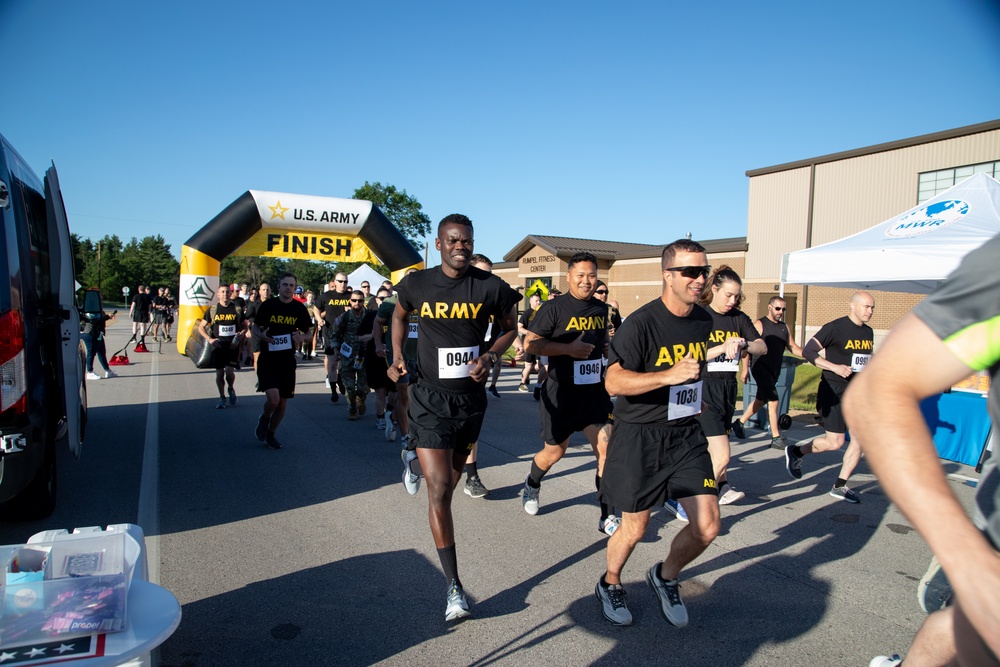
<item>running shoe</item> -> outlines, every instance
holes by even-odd
[[[719,497],[719,505],[728,505],[743,499],[745,497],[745,493],[737,490],[727,483],[723,486],[727,489]]]
[[[604,585],[600,579],[595,588],[595,595],[601,604],[603,617],[614,625],[627,626],[632,624],[632,615],[626,604],[626,594],[622,585]]]
[[[384,430],[386,427],[386,421],[384,417],[380,417],[376,416],[375,427],[378,430]]]
[[[667,581],[662,579],[659,573],[660,563],[656,563],[646,572],[646,581],[659,600],[661,613],[665,620],[676,628],[684,628],[688,623],[688,613],[680,595],[680,588],[678,579]]]
[[[339,399],[336,391],[334,389],[331,394],[331,402],[336,403],[337,403]]]
[[[844,500],[850,503],[856,504],[861,502],[860,497],[845,485],[839,488],[834,486],[829,493],[830,496]]]
[[[331,387],[331,383],[329,379],[329,377],[328,376],[325,380],[325,388],[330,389]]]
[[[533,396],[534,400],[539,401],[540,401],[541,391],[541,387],[536,385],[533,390]]]
[[[794,479],[801,479],[802,475],[801,468],[801,464],[802,456],[794,453],[793,450],[794,445],[789,445],[785,450],[786,469],[789,475]]]
[[[270,418],[262,414],[259,418],[255,431],[255,436],[258,441],[265,442],[267,437]]]
[[[118,377],[118,374],[112,370],[109,369],[105,374],[103,378],[108,379]]]
[[[892,657],[884,656],[877,656],[870,661],[869,667],[896,667],[901,665],[902,661],[898,655],[893,655]]]
[[[611,537],[620,525],[621,519],[616,516],[612,515],[599,521],[599,531]]]
[[[98,380],[102,379],[100,376],[93,372],[89,372],[85,375],[88,380]]]
[[[501,397],[495,385],[490,385],[488,389],[489,393],[493,395],[494,397],[499,398]]]
[[[226,399],[224,398],[220,398],[217,403],[216,405],[216,409],[225,409],[226,407]]]
[[[396,440],[398,429],[397,424],[393,418],[392,412],[387,410],[385,414],[385,421],[386,423],[384,432],[386,440],[391,442]]]
[[[667,498],[663,507],[672,513],[681,521],[687,523],[689,520],[685,510],[676,500]]]
[[[527,393],[529,390],[526,384],[525,383],[521,383],[518,387],[518,391],[521,392]]]
[[[445,616],[445,621],[451,621],[460,620],[472,616],[469,607],[463,588],[453,579],[448,592]]]
[[[526,477],[522,494],[522,502],[524,511],[530,515],[537,515],[539,508],[539,499],[540,487],[534,488],[528,484],[528,477]]]
[[[233,406],[237,405],[238,399],[234,388],[230,387],[228,390],[229,405]]]
[[[784,450],[789,444],[785,436],[781,435],[782,436],[773,437],[770,444],[771,448],[780,450]]]
[[[949,581],[936,556],[933,557],[927,570],[918,585],[918,600],[921,608],[924,612],[929,614],[942,609],[946,607],[951,599],[953,592]]]
[[[266,437],[266,443],[269,448],[274,450],[278,450],[282,448],[282,444],[276,439],[274,433],[269,432]]]
[[[489,490],[483,484],[478,476],[479,475],[467,478],[464,491],[468,495],[473,498],[482,498],[489,494]]]
[[[402,478],[404,486],[409,495],[413,496],[417,494],[419,490],[421,476],[412,471],[412,462],[417,459],[417,455],[415,451],[405,449],[401,451],[401,456],[404,463],[404,469]]]
[[[731,429],[736,436],[741,439],[745,439],[746,437],[745,428],[738,418],[732,422]]]

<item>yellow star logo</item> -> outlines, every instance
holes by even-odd
[[[288,208],[281,206],[280,200],[278,200],[275,206],[268,206],[272,213],[271,220],[278,217],[285,221],[284,215]]]

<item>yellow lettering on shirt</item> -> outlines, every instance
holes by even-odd
[[[709,342],[717,344],[723,343],[728,339],[734,337],[740,337],[738,332],[730,331],[715,330],[710,333]]]
[[[268,324],[284,324],[292,326],[297,326],[297,319],[296,317],[277,315],[271,315],[270,319]]]
[[[672,350],[664,346],[660,348],[657,360],[654,365],[658,367],[664,364],[672,366],[679,360],[689,355],[696,361],[704,361],[707,348],[707,342],[690,343],[686,346],[682,344],[677,344],[673,346]]]
[[[600,316],[592,316],[590,317],[572,317],[566,327],[566,331],[574,331],[601,330],[606,329],[605,318]]]
[[[873,348],[873,341],[865,340],[858,340],[848,340],[845,345],[845,350],[858,350],[871,351]]]
[[[482,307],[482,303],[475,303],[463,302],[459,303],[437,302],[423,302],[420,307],[420,317],[438,319],[476,319]]]
[[[214,322],[229,322],[236,321],[237,317],[236,313],[217,313]]]

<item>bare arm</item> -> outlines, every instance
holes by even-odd
[[[387,372],[389,378],[394,382],[407,373],[405,361],[403,357],[403,346],[409,331],[409,314],[398,301],[392,315],[391,338],[392,342],[393,360]]]
[[[831,363],[818,353],[824,349],[820,342],[814,337],[809,340],[803,351],[802,356],[808,361],[818,368],[832,372],[844,378],[850,377],[853,373],[849,366]]]
[[[587,359],[595,345],[583,341],[583,333],[569,343],[558,343],[545,338],[529,330],[525,336],[524,345],[528,352],[540,356],[556,356],[563,355],[578,359]]]
[[[1000,557],[969,519],[953,494],[946,479],[934,444],[919,408],[922,399],[944,390],[971,372],[919,318],[910,313],[898,323],[865,370],[853,380],[844,398],[845,415],[871,466],[888,495],[928,543],[941,562],[964,612],[995,653],[1000,653],[1000,598],[995,594],[1000,588]]]
[[[686,356],[669,369],[663,371],[649,372],[638,372],[624,369],[617,361],[608,366],[605,383],[608,393],[613,396],[635,396],[667,386],[683,384],[689,380],[697,378],[700,372],[700,364],[690,356]]]

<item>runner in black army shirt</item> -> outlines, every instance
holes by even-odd
[[[273,449],[280,449],[282,445],[275,439],[275,432],[284,415],[287,399],[294,397],[296,364],[295,351],[302,342],[310,337],[311,316],[305,306],[293,298],[298,279],[293,274],[283,273],[279,278],[278,297],[262,302],[257,311],[251,329],[254,336],[260,339],[260,353],[257,363],[258,390],[265,393],[266,399],[255,432],[256,437]]]
[[[337,402],[338,375],[340,356],[338,346],[331,347],[334,321],[350,307],[350,299],[351,291],[347,289],[347,275],[340,271],[331,282],[332,288],[321,295],[314,307],[314,313],[317,323],[323,322],[324,330],[324,367],[327,373],[326,382],[326,387],[331,389],[331,402]],[[346,393],[346,388],[340,383],[341,393]]]
[[[403,353],[410,311],[416,309],[420,319],[417,346],[419,377],[410,390],[410,430],[427,486],[431,529],[449,588],[445,620],[457,620],[470,614],[458,573],[451,502],[472,444],[478,439],[487,403],[484,381],[516,334],[516,305],[522,296],[499,278],[469,265],[474,246],[472,222],[464,215],[451,214],[439,222],[435,246],[441,253],[441,266],[407,275],[396,288],[398,297],[391,328],[393,360],[388,372],[393,382],[408,372]],[[492,315],[504,332],[487,351],[483,342]]]
[[[704,380],[704,407],[699,419],[706,436],[718,487],[720,506],[741,500],[746,495],[727,483],[727,469],[731,454],[729,434],[734,415],[737,387],[736,374],[739,370],[741,356],[747,351],[751,354],[764,354],[767,348],[748,316],[740,310],[742,281],[737,273],[724,264],[714,272],[699,302],[713,318],[713,327],[707,352],[708,360]]]
[[[612,403],[603,382],[603,356],[606,348],[608,328],[608,306],[592,296],[597,284],[597,260],[591,253],[578,253],[569,259],[567,277],[570,292],[566,297],[547,302],[540,306],[530,323],[524,343],[530,353],[549,358],[549,375],[543,387],[540,403],[543,447],[534,457],[522,491],[522,505],[529,515],[537,514],[539,506],[539,493],[542,477],[565,455],[570,435],[583,430],[597,456],[597,472],[595,483],[599,493],[611,420]],[[607,504],[602,503],[598,529],[611,536],[618,525],[618,519],[612,515]]]
[[[238,403],[234,387],[235,377],[235,369],[238,365],[238,351],[245,334],[246,325],[240,307],[235,303],[230,301],[230,289],[228,285],[221,285],[217,291],[218,304],[206,310],[204,317],[198,323],[202,333],[213,347],[211,362],[216,371],[216,382],[220,398],[215,408],[223,410],[226,406],[225,384],[228,383],[229,404],[234,406]]]
[[[687,611],[680,597],[678,576],[682,568],[703,552],[719,532],[719,513],[714,476],[706,439],[697,418],[702,406],[702,383],[700,379],[713,320],[697,303],[709,273],[704,248],[696,242],[681,239],[665,247],[661,260],[664,289],[662,296],[627,317],[611,342],[606,380],[607,392],[618,397],[600,496],[606,502],[623,510],[621,524],[607,542],[607,570],[595,588],[605,618],[616,625],[630,625],[632,620],[621,584],[621,571],[646,529],[652,508],[670,497],[678,498],[691,520],[675,536],[666,560],[651,567],[645,578],[659,599],[662,614],[673,626],[682,627],[688,623]]]
[[[803,455],[840,449],[844,445],[847,426],[842,413],[841,399],[852,376],[865,368],[873,352],[873,331],[867,323],[871,319],[875,305],[873,297],[868,292],[856,292],[849,303],[849,315],[828,323],[804,346],[803,356],[823,371],[817,394],[817,410],[824,421],[825,434],[804,445],[790,445],[785,449],[786,469],[794,479],[801,479],[801,460]],[[852,503],[860,503],[860,497],[845,485],[860,459],[861,445],[857,438],[852,438],[845,452],[841,469],[837,479],[829,494]],[[825,356],[818,355],[821,350],[825,350]]]

